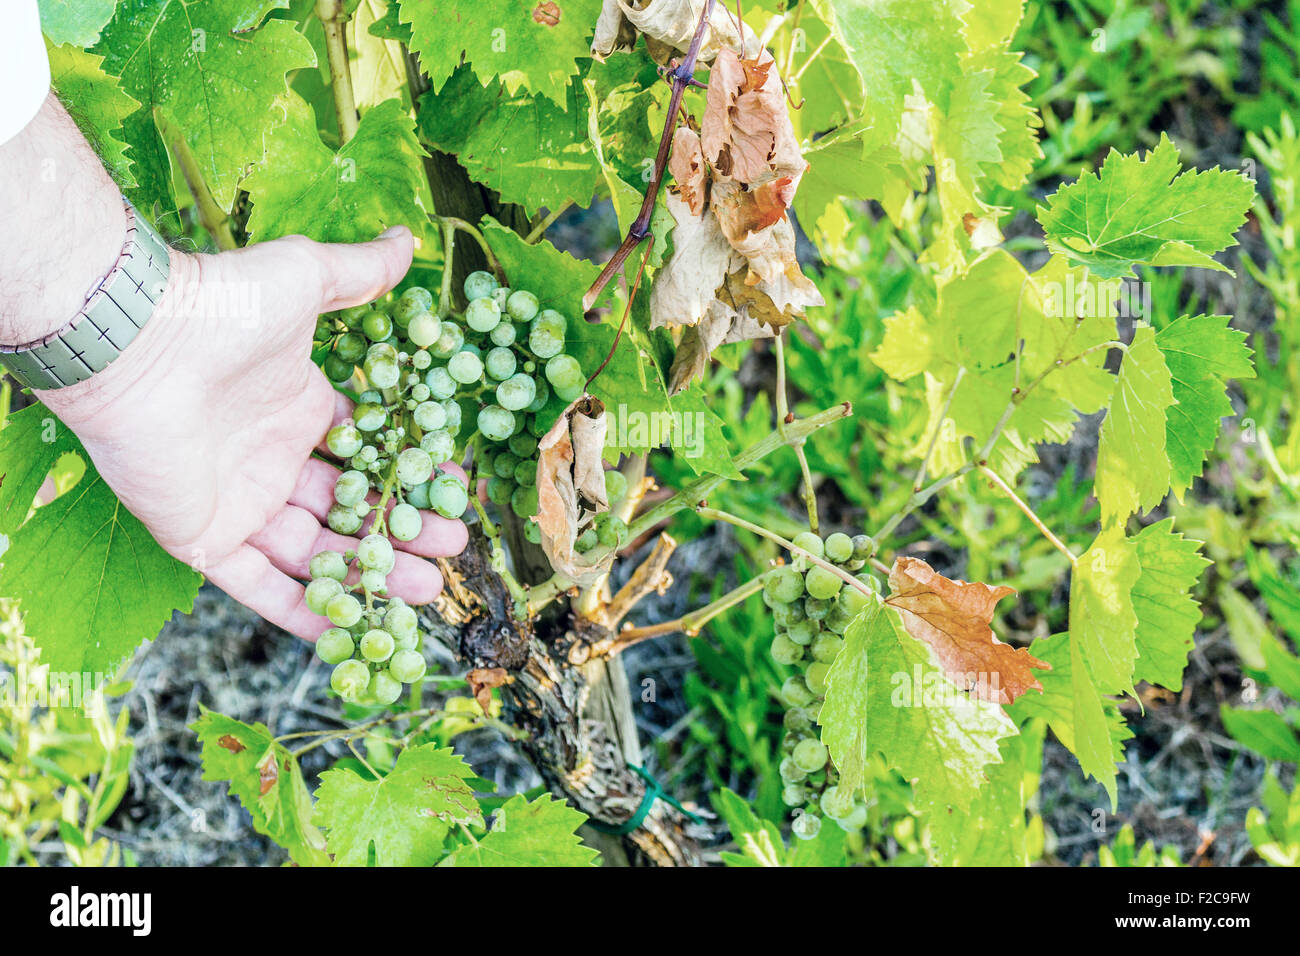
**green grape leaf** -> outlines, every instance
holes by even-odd
[[[278,99],[275,108],[281,119],[265,133],[265,158],[243,184],[254,200],[248,231],[258,242],[290,234],[302,234],[321,241],[350,242],[369,240],[391,225],[406,224],[418,233],[427,219],[418,201],[423,173],[421,158],[424,154],[413,132],[413,124],[399,100],[388,100],[364,113],[354,137],[335,153],[320,141],[311,107],[293,93]]]
[[[121,90],[116,79],[101,70],[102,58],[70,44],[47,46],[53,88],[57,90],[62,101],[71,105],[70,115],[91,144],[112,178],[123,188],[133,188],[136,184],[132,176],[122,129],[125,119],[141,105]]]
[[[1021,61],[1019,53],[998,49],[991,49],[968,58],[966,69],[991,73],[985,90],[996,105],[994,115],[998,129],[997,144],[1000,160],[996,165],[985,170],[992,180],[1006,189],[1018,189],[1025,183],[1036,164],[1044,155],[1038,139],[1038,131],[1042,126],[1042,120],[1022,88],[1037,75]]]
[[[600,165],[588,141],[587,114],[578,104],[575,88],[569,88],[567,112],[546,99],[522,91],[512,94],[494,81],[484,88],[467,68],[460,69],[437,94],[430,92],[421,97],[418,120],[421,137],[436,149],[455,154],[473,178],[499,192],[503,201],[522,204],[531,214],[543,207],[556,208],[567,201],[587,206],[603,176]]]
[[[1163,499],[1170,487],[1170,464],[1166,449],[1166,413],[1175,402],[1170,372],[1151,328],[1141,327],[1136,330],[1132,341],[1123,358],[1110,408],[1102,425],[1098,449],[1094,492],[1101,507],[1103,524],[1120,523],[1137,510],[1150,511]]]
[[[118,0],[39,0],[39,14],[42,31],[52,44],[79,47],[89,47],[95,43],[104,27],[113,15]]]
[[[1104,694],[1132,691],[1137,654],[1136,633],[1138,623],[1132,593],[1141,573],[1137,552],[1131,540],[1125,537],[1123,528],[1113,527],[1102,532],[1076,563],[1071,578],[1069,612],[1072,644],[1078,645],[1096,685]]]
[[[1225,704],[1220,707],[1220,715],[1225,728],[1231,736],[1252,750],[1271,760],[1279,760],[1295,763],[1300,762],[1300,739],[1285,718],[1271,710],[1235,708]]]
[[[250,725],[201,706],[201,717],[190,727],[199,737],[204,781],[228,783],[230,791],[250,814],[256,831],[267,836],[289,852],[291,859],[300,866],[329,866],[330,861],[321,832],[311,823],[312,801],[298,763],[285,747],[276,743],[267,727],[260,723]]]
[[[967,812],[960,814],[934,814],[930,820],[930,848],[936,864],[944,866],[1027,866],[1025,806],[1027,798],[1022,737],[1016,736],[1000,740],[1001,760],[987,768],[987,784],[982,786]]]
[[[1176,146],[1162,133],[1159,144],[1144,157],[1111,150],[1099,172],[1084,175],[1075,183],[1059,188],[1037,212],[1049,247],[1105,278],[1132,275],[1134,264],[1199,266],[1227,271],[1210,257],[1235,243],[1234,237],[1254,199],[1254,185],[1241,174],[1215,168],[1206,172],[1182,171]]]
[[[1041,673],[1042,694],[1025,694],[1008,708],[1011,716],[1019,722],[1032,717],[1043,718],[1059,741],[1076,756],[1083,771],[1102,783],[1110,796],[1113,808],[1117,800],[1116,767],[1123,760],[1124,742],[1132,736],[1115,700],[1100,694],[1088,673],[1078,642],[1067,633],[1035,640],[1028,649],[1031,655],[1051,664],[1051,670]]]
[[[182,229],[173,188],[171,159],[150,111],[144,107],[127,116],[123,124],[123,134],[128,145],[127,154],[130,161],[130,173],[136,185],[125,188],[124,193],[137,209],[153,220],[156,227],[180,235]]]
[[[582,867],[596,865],[598,853],[584,845],[574,831],[588,818],[561,800],[552,799],[548,794],[541,794],[531,804],[523,794],[512,797],[496,811],[490,831],[475,843],[461,847],[441,862],[439,866],[499,867]]]
[[[180,130],[214,199],[224,209],[230,209],[245,168],[260,158],[263,147],[257,132],[276,99],[287,91],[286,72],[316,65],[311,45],[291,21],[273,18],[255,30],[269,10],[288,6],[287,0],[258,0],[250,5],[227,0],[198,3],[181,0],[123,0],[92,51],[104,57],[103,70],[121,77],[124,90],[144,105],[145,112],[160,111]]]
[[[895,218],[913,190],[897,148],[891,143],[877,141],[875,130],[861,124],[852,124],[805,147],[803,154],[809,166],[801,179],[794,201],[794,208],[801,224],[811,226],[818,244],[832,251],[842,250],[847,237],[849,222],[843,213],[841,199],[875,199]]]
[[[483,826],[482,812],[467,781],[473,770],[451,748],[428,744],[402,750],[391,772],[379,779],[368,779],[349,769],[330,769],[321,775],[314,821],[326,830],[329,850],[338,865],[367,866],[372,844],[376,866],[431,866],[444,856],[443,840],[454,824]]]
[[[152,639],[176,610],[190,611],[202,577],[161,549],[144,526],[123,507],[90,463],[89,457],[73,434],[39,403],[11,416],[0,437],[0,519],[11,538],[0,569],[0,593],[18,600],[24,613],[26,630],[41,650],[41,661],[57,673],[87,673],[106,678],[142,641]],[[74,485],[23,522],[42,481],[60,455],[73,452],[87,464],[83,477]]]
[[[1173,399],[1177,403],[1168,410],[1166,447],[1170,466],[1171,488],[1180,500],[1195,478],[1202,474],[1203,463],[1218,435],[1221,419],[1234,413],[1225,391],[1227,380],[1254,378],[1252,351],[1246,344],[1246,333],[1231,329],[1228,316],[1182,316],[1159,331],[1154,339],[1171,374]]]
[[[590,57],[589,38],[601,9],[601,0],[576,0],[521,2],[514,0],[460,0],[446,5],[407,1],[400,3],[399,20],[411,28],[410,48],[419,56],[421,69],[428,76],[435,92],[441,89],[464,61],[484,83],[496,79],[511,96],[523,89],[548,97],[563,110],[571,104],[566,89],[578,70],[577,59]]]
[[[725,852],[720,855],[727,866],[751,867],[780,867],[786,864],[786,849],[779,829],[775,824],[758,816],[744,799],[725,787],[711,795],[712,802],[719,815],[727,825],[731,836],[740,853]]]
[[[1016,727],[999,706],[965,695],[947,680],[928,647],[908,635],[897,612],[876,600],[868,603],[846,630],[844,646],[830,668],[824,705],[819,716],[821,735],[841,776],[839,784],[855,790],[865,784],[868,759],[877,751],[914,786],[921,804],[931,812],[966,811],[987,781],[985,769],[1000,760],[998,740],[1015,735]]]
[[[1177,691],[1182,688],[1182,678],[1201,611],[1190,592],[1209,560],[1199,554],[1200,543],[1173,531],[1173,519],[1169,518],[1145,528],[1131,539],[1140,567],[1140,574],[1131,591],[1133,608],[1137,618],[1136,643],[1138,654],[1134,679],[1143,680]]]

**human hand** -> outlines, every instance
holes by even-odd
[[[330,624],[306,608],[303,584],[311,556],[322,550],[354,550],[358,539],[336,534],[325,523],[339,469],[311,455],[314,450],[329,455],[322,440],[330,426],[350,416],[351,403],[334,389],[310,359],[311,341],[318,314],[369,302],[395,285],[410,266],[413,242],[409,230],[397,226],[367,244],[321,244],[297,235],[218,255],[190,255],[172,250],[169,285],[144,330],[114,363],[85,382],[37,395],[77,434],[104,480],[169,553],[199,570],[236,600],[293,634],[313,640]],[[426,512],[421,534],[411,542],[392,542],[402,551],[388,580],[392,593],[415,605],[434,600],[443,584],[436,566],[423,558],[458,554],[468,541],[464,523]]]

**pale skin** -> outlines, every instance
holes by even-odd
[[[354,550],[358,539],[335,534],[324,522],[339,471],[322,442],[328,428],[349,416],[352,403],[335,391],[308,355],[318,314],[370,301],[395,286],[410,266],[414,239],[404,227],[394,227],[372,241],[353,245],[321,244],[297,235],[214,256],[171,251],[169,285],[144,330],[116,361],[81,384],[35,394],[77,434],[104,480],[165,549],[269,621],[310,641],[330,624],[305,608],[303,583],[311,556],[320,550]],[[35,341],[64,325],[77,312],[93,282],[113,267],[127,227],[119,191],[52,93],[37,117],[17,137],[0,146],[0,220],[12,226],[0,231],[0,344],[15,345]],[[459,554],[468,540],[464,523],[425,513],[424,529],[416,541],[395,543],[399,559],[388,580],[391,592],[414,604],[430,603],[442,589],[441,575],[427,558]]]

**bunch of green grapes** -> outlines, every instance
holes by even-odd
[[[387,578],[395,566],[394,541],[412,541],[423,531],[423,511],[432,510],[447,518],[461,518],[469,503],[461,478],[439,467],[454,458],[463,409],[449,394],[436,395],[427,380],[435,358],[429,347],[438,340],[444,325],[432,312],[433,297],[426,288],[412,286],[399,295],[320,318],[316,344],[328,350],[322,367],[335,383],[352,381],[360,366],[363,384],[351,417],[328,431],[325,444],[346,466],[334,487],[334,503],[326,514],[329,527],[340,535],[355,536],[373,516],[373,525],[354,551],[322,551],[312,557],[305,602],[312,612],[327,617],[332,625],[317,639],[317,654],[332,667],[331,687],[347,702],[388,706],[401,696],[403,685],[421,680],[426,668],[417,613],[397,597],[387,597]]]
[[[776,631],[770,653],[778,664],[798,667],[801,672],[788,678],[780,690],[786,706],[780,772],[783,782],[782,799],[794,812],[792,828],[797,838],[813,839],[821,829],[823,816],[831,819],[846,830],[858,830],[866,823],[867,809],[854,793],[839,788],[838,774],[818,733],[818,721],[825,694],[830,666],[844,645],[843,632],[870,598],[828,570],[797,556],[793,562],[769,571],[764,582],[763,599],[772,612]],[[875,547],[868,535],[851,536],[836,532],[824,540],[811,531],[794,537],[794,545],[850,573],[861,571]],[[857,578],[875,590],[879,584],[870,574],[858,574]]]

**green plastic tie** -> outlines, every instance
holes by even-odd
[[[601,832],[613,835],[627,835],[641,826],[657,799],[661,799],[675,808],[694,823],[700,824],[704,822],[701,817],[689,811],[676,799],[662,788],[656,778],[647,771],[644,767],[628,763],[627,767],[637,773],[646,784],[645,793],[636,811],[627,821],[619,825],[606,824],[593,819],[588,822],[594,828]]]

